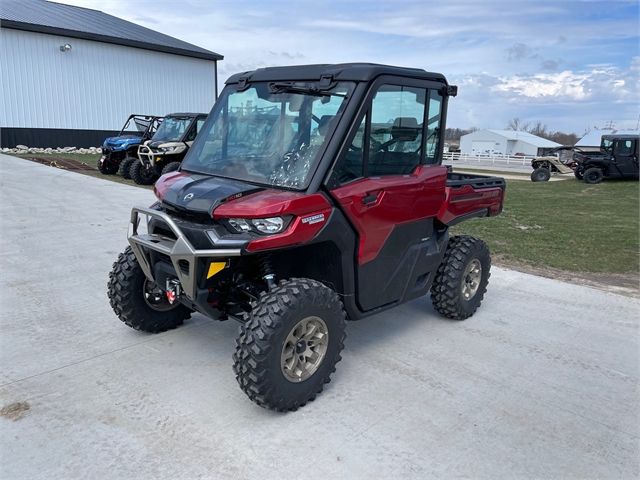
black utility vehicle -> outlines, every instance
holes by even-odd
[[[626,178],[633,178],[638,179],[639,175],[639,165],[638,167],[640,135],[612,135],[602,135],[600,151],[596,152],[579,151],[574,154],[577,165],[575,171],[576,177],[583,178],[584,182],[592,184],[600,183],[603,179]]]
[[[130,176],[136,183],[146,185],[151,184],[161,175],[178,169],[182,160],[191,146],[206,119],[207,115],[203,113],[176,113],[165,116],[161,125],[151,139],[138,146],[138,161],[132,163],[130,172]]]
[[[463,321],[477,310],[486,291],[491,263],[488,248],[481,240],[468,236],[449,236],[449,227],[465,219],[498,215],[502,209],[505,184],[502,178],[453,173],[441,164],[448,98],[458,91],[442,75],[416,69],[367,64],[346,64],[265,68],[232,76],[178,171],[163,175],[155,184],[156,204],[132,209],[129,246],[118,258],[109,277],[108,294],[113,310],[124,323],[140,331],[159,332],[180,326],[195,310],[220,321],[231,317],[241,323],[232,362],[241,389],[257,404],[280,411],[295,410],[320,393],[341,357],[345,335],[345,320],[357,320],[430,293],[434,308],[446,317]]]
[[[163,117],[136,114],[132,114],[128,118],[118,135],[114,137],[109,137],[104,140],[102,148],[102,155],[97,164],[99,171],[104,174],[113,174],[117,172],[128,178],[131,164],[136,159],[139,145],[153,136],[162,121]]]

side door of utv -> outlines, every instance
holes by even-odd
[[[357,301],[363,312],[420,296],[426,293],[444,252],[447,236],[434,230],[434,219],[445,197],[446,167],[440,165],[446,101],[440,90],[442,83],[383,77],[374,83],[354,124],[329,180],[330,192],[358,234],[357,256],[355,260]]]
[[[613,161],[621,176],[625,177],[638,176],[638,139],[618,139],[614,142],[613,155]]]

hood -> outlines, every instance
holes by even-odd
[[[141,144],[142,138],[138,136],[132,135],[122,135],[124,136],[107,137],[103,143],[103,147],[114,148],[120,148],[127,147],[132,145]]]
[[[175,172],[162,176],[156,183],[154,189],[156,196],[163,202],[173,207],[195,213],[206,213],[210,216],[214,209],[226,201],[236,199],[265,189],[263,188],[236,180],[184,172]]]
[[[157,148],[161,146],[169,146],[180,145],[184,145],[184,143],[176,140],[153,140],[153,139],[146,143],[146,144],[151,147],[153,148]]]

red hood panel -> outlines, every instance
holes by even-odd
[[[213,213],[213,218],[260,218],[287,215],[293,215],[298,216],[331,209],[331,205],[325,196],[320,193],[310,195],[298,192],[271,190],[264,190],[235,200],[229,201],[217,207]]]

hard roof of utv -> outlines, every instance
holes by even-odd
[[[608,134],[606,135],[602,135],[602,139],[620,139],[624,140],[629,139],[638,139],[640,136],[640,134]]]
[[[203,116],[207,116],[207,114],[205,113],[197,113],[187,112],[179,113],[181,112],[177,113],[172,113],[165,115],[165,119],[167,117],[192,117]]]
[[[447,84],[447,80],[442,74],[430,72],[421,69],[401,67],[368,63],[346,63],[342,64],[324,64],[274,67],[262,68],[233,75],[225,83],[232,84],[238,83],[240,79],[245,79],[250,82],[270,81],[305,80],[318,80],[325,75],[332,75],[335,81],[370,81],[381,75],[392,75],[437,81]]]

